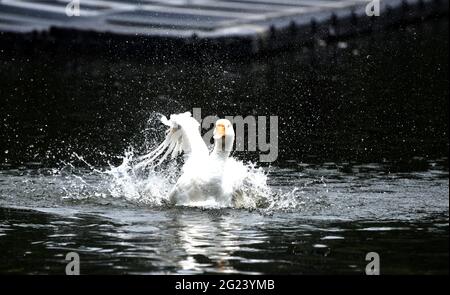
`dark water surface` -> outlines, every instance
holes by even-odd
[[[0,250],[0,273],[49,273],[64,274],[66,252],[75,251],[81,255],[81,273],[143,274],[152,273],[300,273],[305,274],[364,273],[366,252],[378,252],[381,258],[381,272],[393,274],[448,273],[449,232],[448,119],[448,23],[446,19],[328,45],[318,42],[316,48],[284,53],[255,60],[232,61],[199,57],[189,62],[174,58],[140,60],[106,57],[80,57],[68,50],[67,55],[12,56],[0,53]],[[112,195],[108,188],[108,178],[89,169],[74,153],[103,171],[108,162],[118,164],[125,149],[132,146],[137,154],[147,151],[149,142],[160,136],[149,120],[157,113],[168,114],[190,110],[200,106],[204,115],[279,116],[279,159],[267,168],[273,201],[271,208],[235,209],[172,208],[139,202],[126,195]],[[257,152],[239,153],[235,157],[247,160],[257,160]]]

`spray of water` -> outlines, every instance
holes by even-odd
[[[160,144],[160,140],[154,135],[164,133],[157,129],[159,122],[159,114],[151,116],[144,131],[149,131],[144,141],[145,151],[138,151],[132,147],[128,148],[120,158],[121,164],[117,165],[109,164],[107,168],[100,169],[91,165],[80,156],[74,153],[75,159],[84,163],[88,168],[89,172],[76,173],[77,169],[70,163],[66,163],[66,167],[60,170],[60,175],[70,179],[69,184],[63,186],[64,198],[73,200],[96,201],[100,199],[105,202],[112,202],[116,200],[124,200],[128,203],[152,207],[172,206],[169,201],[169,194],[180,176],[183,164],[182,156],[175,160],[168,160],[161,164],[157,161],[149,161],[154,154]],[[287,191],[282,191],[267,185],[270,177],[270,168],[263,168],[252,162],[245,163],[235,158],[230,158],[225,165],[224,182],[232,183],[234,192],[232,207],[241,209],[258,210],[267,213],[278,211],[300,210],[304,205],[302,188],[292,187]],[[214,208],[230,206],[209,201],[189,204],[190,206]]]
[[[103,172],[104,177],[109,177],[111,181],[108,189],[112,197],[122,197],[129,201],[154,206],[169,205],[168,194],[176,182],[180,174],[182,164],[178,161],[165,163],[163,166],[149,163],[142,165],[146,158],[135,156],[130,148],[123,157],[122,164],[115,166],[111,165],[108,169]],[[271,195],[271,190],[267,183],[267,173],[263,168],[259,167],[252,163],[245,164],[241,161],[234,159],[229,159],[225,169],[231,173],[226,173],[229,177],[223,180],[234,183],[236,192],[239,192],[233,200],[234,207],[249,209],[268,206],[268,201]],[[191,206],[212,207],[220,207],[220,204],[208,202],[209,203],[192,203]],[[235,179],[240,179],[241,181],[235,183]]]
[[[165,134],[155,126],[161,125],[159,121],[160,115],[156,114],[151,116],[147,123],[148,127],[144,130],[150,130],[145,137],[146,150],[140,152],[130,146],[121,158],[121,164],[117,165],[110,164],[106,169],[99,169],[92,166],[81,156],[74,154],[75,159],[85,164],[90,170],[89,176],[95,175],[100,181],[90,187],[96,197],[119,199],[124,199],[128,202],[149,206],[170,206],[169,194],[180,176],[183,165],[183,157],[167,160],[162,163],[160,160],[155,160],[155,155],[161,152],[161,140],[154,134]],[[225,164],[223,181],[227,187],[233,187],[234,193],[232,207],[249,209],[264,208],[270,207],[271,190],[267,183],[268,176],[267,171],[253,163],[245,163],[231,157]],[[66,190],[68,198],[86,197],[87,193],[79,193],[81,186],[85,192],[89,190],[89,182],[83,179],[86,175],[76,177],[76,173],[72,173],[72,182],[77,184]],[[230,204],[222,204],[207,201],[188,204],[192,206],[219,208]],[[72,164],[68,164],[71,168],[72,172],[75,168]],[[74,188],[78,188],[78,193],[74,193]]]

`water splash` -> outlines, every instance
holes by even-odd
[[[159,146],[158,139],[154,134],[164,134],[158,127],[160,114],[152,114],[147,123],[148,127],[143,130],[147,133],[144,140],[145,151],[135,149],[131,145],[120,158],[122,164],[116,165],[111,164],[105,169],[99,169],[90,164],[81,156],[74,152],[73,157],[88,167],[89,173],[82,176],[77,175],[74,165],[67,163],[61,171],[70,170],[66,176],[71,178],[70,187],[63,187],[66,194],[64,198],[74,200],[85,200],[91,198],[111,199],[112,200],[123,199],[130,203],[148,206],[169,206],[169,194],[181,174],[183,164],[182,157],[162,163],[158,161],[152,161],[153,156],[158,150]],[[232,185],[234,193],[232,203],[234,208],[255,209],[264,209],[276,207],[271,199],[272,193],[271,189],[267,183],[268,172],[254,163],[246,163],[230,157],[225,165],[224,182]],[[191,206],[213,208],[230,206],[208,201],[187,204]],[[83,178],[96,176],[98,182],[92,183]]]
[[[170,207],[169,194],[180,176],[183,164],[183,156],[160,164],[148,160],[148,156],[159,144],[164,133],[163,127],[159,122],[160,114],[152,114],[142,131],[143,141],[137,143],[133,141],[121,157],[110,157],[111,161],[119,159],[115,164],[108,163],[106,167],[96,167],[85,160],[83,156],[73,153],[71,162],[63,162],[63,168],[40,169],[37,171],[21,172],[18,177],[12,176],[11,187],[4,187],[1,195],[10,195],[9,191],[19,192],[25,197],[34,195],[49,196],[42,199],[42,206],[57,206],[62,202],[71,202],[77,204],[90,204],[123,206]],[[231,157],[225,166],[224,181],[232,184],[233,191],[237,192],[233,197],[232,208],[259,211],[265,214],[278,211],[300,211],[318,203],[326,203],[326,197],[314,196],[305,192],[305,187],[290,184],[281,190],[278,184],[270,185],[272,169],[260,167],[255,163],[242,161]],[[209,202],[190,203],[189,206],[205,208],[218,208],[229,207],[229,204],[221,204]],[[35,205],[40,202],[38,198],[32,198]],[[323,179],[316,183],[324,184]],[[24,178],[24,173],[31,173]]]
[[[148,167],[142,168],[138,166],[139,162],[135,163],[134,154],[132,149],[126,151],[121,165],[116,167],[111,165],[104,173],[112,178],[108,189],[112,197],[118,198],[122,197],[131,202],[155,206],[160,206],[168,202],[167,196],[174,179],[177,173],[174,165],[167,165],[165,170],[157,170],[152,167]]]
[[[268,214],[278,211],[288,212],[301,211],[310,211],[312,207],[328,207],[328,199],[326,194],[310,195],[303,189],[310,184],[305,182],[304,187],[294,186],[284,190],[271,187],[268,183],[270,176],[270,168],[259,167],[256,163],[249,162],[245,163],[234,158],[230,158],[225,167],[225,174],[229,177],[223,180],[235,184],[234,190],[238,193],[233,198],[233,208],[252,210],[257,210],[264,214]],[[129,149],[123,156],[121,165],[115,166],[111,165],[106,171],[102,172],[103,177],[110,177],[108,190],[113,198],[123,198],[135,204],[143,204],[149,206],[169,206],[168,195],[181,173],[182,161],[170,161],[162,166],[149,164],[141,165],[147,158],[140,156],[135,156],[133,149]],[[188,206],[207,208],[217,208],[225,206],[212,201],[192,202]],[[323,177],[313,182],[312,186],[318,183],[322,186],[327,186]]]
[[[146,165],[141,165],[143,161],[146,161],[145,157],[135,156],[133,150],[129,149],[122,158],[122,164],[118,166],[112,166],[101,174],[111,177],[111,181],[109,191],[112,197],[123,197],[127,200],[132,202],[154,206],[168,205],[169,201],[168,197],[169,193],[175,184],[180,174],[182,163],[179,161],[169,162],[160,167],[159,164],[146,163]],[[269,207],[268,203],[271,195],[271,190],[267,183],[267,172],[262,168],[257,166],[253,163],[249,163],[245,164],[241,161],[230,158],[226,165],[225,170],[231,173],[224,173],[229,176],[223,180],[235,184],[235,191],[240,192],[233,201],[235,208],[255,209]],[[217,203],[216,202],[200,202],[189,204],[192,206],[214,208],[223,206]],[[236,179],[242,180],[236,183]]]

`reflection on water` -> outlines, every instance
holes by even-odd
[[[366,252],[375,251],[382,255],[382,273],[448,273],[448,219],[437,216],[422,221],[349,222],[306,221],[291,213],[265,216],[238,210],[225,209],[207,212],[197,209],[146,210],[142,211],[127,210],[99,212],[88,214],[79,212],[70,215],[45,212],[3,208],[0,212],[2,237],[1,272],[16,273],[64,273],[65,265],[64,256],[70,251],[77,251],[81,256],[81,273],[141,274],[150,273],[175,273],[184,274],[207,273],[302,273],[306,274],[323,273],[364,273]]]
[[[273,206],[246,210],[233,209],[171,208],[155,204],[143,204],[134,198],[114,198],[108,191],[108,186],[102,186],[103,179],[79,171],[77,176],[56,173],[47,175],[30,171],[4,171],[0,176],[0,240],[3,251],[0,255],[2,262],[0,272],[35,273],[62,273],[65,266],[64,255],[70,251],[78,251],[82,260],[82,273],[177,273],[184,274],[207,273],[322,273],[364,273],[365,253],[374,251],[382,255],[382,273],[448,273],[448,183],[448,173],[437,163],[429,163],[436,169],[427,171],[407,173],[390,173],[381,165],[359,165],[355,174],[341,171],[333,165],[307,166],[303,164],[296,168],[271,168],[269,172],[270,185],[273,192]],[[68,192],[59,187],[71,187]],[[87,180],[80,183],[77,177]]]

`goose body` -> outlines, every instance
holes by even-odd
[[[170,127],[167,133],[165,141],[156,150],[151,156],[155,158],[166,151],[160,162],[166,158],[170,152],[173,158],[184,151],[184,156],[185,162],[182,168],[182,173],[169,195],[169,199],[171,203],[179,205],[199,205],[211,203],[215,203],[224,206],[230,206],[233,201],[233,197],[236,193],[234,188],[236,180],[230,168],[230,154],[232,150],[235,135],[231,122],[225,119],[221,119],[216,122],[214,132],[214,148],[210,155],[206,145],[201,136],[199,128],[199,123],[193,118],[189,112],[179,114],[171,115],[169,119],[162,117],[161,121],[166,125]]]

